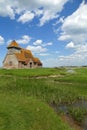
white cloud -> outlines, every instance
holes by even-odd
[[[13,19],[15,18],[15,13],[12,5],[12,1],[10,0],[0,0],[0,16],[5,17],[9,16],[12,20]]]
[[[86,4],[83,2],[75,12],[71,15],[66,18],[65,19],[61,28],[62,32],[60,38],[59,36],[58,40],[67,40],[71,41],[70,40],[76,44],[81,44],[86,42],[87,40],[87,34],[86,36],[87,32],[87,4]]]
[[[39,17],[39,16],[43,15],[43,10],[41,9],[36,9],[35,11],[34,9],[35,15]]]
[[[73,49],[74,47],[74,52],[72,54],[68,55],[61,55],[58,53],[56,57],[57,58],[50,57],[52,58],[46,58],[44,62],[44,66],[50,67],[65,66],[76,66],[87,65],[87,44],[78,44],[74,45]],[[71,44],[70,43],[69,48],[71,47],[71,49],[73,44]]]
[[[14,19],[16,14],[20,15],[19,16],[18,21],[21,21],[23,23],[30,21],[36,16],[39,17],[40,22],[40,26],[44,25],[47,22],[53,19],[58,17],[58,13],[60,13],[63,9],[64,6],[66,2],[70,1],[68,0],[45,0],[47,1],[41,0],[17,0],[11,1],[13,0],[0,0],[0,16],[7,17],[5,16],[9,16],[12,19]],[[31,12],[33,11],[34,13]],[[24,14],[22,13],[25,12]]]
[[[53,22],[53,26],[55,26],[59,24],[59,23],[63,23],[64,21],[64,16],[62,17],[60,17],[60,19],[54,23]]]
[[[5,41],[3,37],[1,35],[0,38],[0,46],[2,43],[3,45]]]
[[[50,20],[54,19],[58,17],[60,12],[62,11],[65,3],[69,1],[70,0],[56,0],[50,1],[52,0],[47,0],[46,2],[43,0],[43,2],[42,2],[44,6],[45,9],[44,10],[43,15],[40,20],[40,26],[44,25],[44,24]]]
[[[41,53],[38,55],[45,57],[51,55],[48,53]]]
[[[79,45],[76,45],[75,47],[76,53],[80,54],[85,56],[87,53],[87,44],[83,44]]]
[[[66,35],[63,33],[61,33],[61,36],[57,39],[62,41],[67,40],[71,40],[71,36],[66,34]]]
[[[40,40],[36,40],[33,44],[34,45],[40,45],[44,42],[43,41],[39,39]]]
[[[66,47],[67,48],[74,48],[75,46],[73,42],[71,42],[67,44]]]
[[[52,42],[48,42],[47,45],[50,46],[54,44]]]
[[[85,53],[81,54],[77,53],[73,53],[73,54],[66,56],[59,56],[55,58],[50,57],[52,58],[47,58],[42,62],[44,62],[44,66],[47,67],[52,67],[65,66],[76,66],[87,65],[87,59],[86,61],[87,57],[87,54],[83,55]]]
[[[45,43],[42,45],[43,47],[48,46],[52,46],[54,44],[51,42],[47,42],[49,43]]]
[[[40,53],[48,51],[47,50],[47,49],[40,46],[32,46],[28,45],[26,49],[28,49],[35,53]]]
[[[86,36],[87,32],[87,3],[86,5],[84,1],[83,1],[77,10],[71,15],[64,19],[61,29],[62,32],[59,38],[57,39],[59,40],[66,41],[70,41],[66,46],[66,48],[74,49],[74,52],[70,55],[66,56],[62,56],[58,57],[57,61],[58,63],[56,64],[60,65],[58,64],[63,65],[87,65],[87,59],[86,61],[87,57],[87,34]]]
[[[50,54],[46,52],[49,50],[45,47],[47,46],[51,46],[53,43],[52,42],[44,43],[43,40],[39,39],[37,40],[34,42],[33,41],[33,45],[29,45],[25,48],[31,50],[32,52],[37,54],[41,56],[48,56]]]
[[[48,10],[44,11],[43,17],[40,19],[40,26],[42,26],[47,22],[50,20],[57,18],[59,15],[57,15],[57,11],[55,14],[52,10]]]
[[[28,44],[30,42],[31,38],[31,37],[27,35],[23,35],[25,36],[22,36],[22,38],[17,40],[16,41],[20,44]]]
[[[44,43],[41,39],[39,39],[37,40],[33,43],[33,45],[37,45],[38,46],[39,45],[45,47],[46,46],[50,46],[54,44],[51,42]]]
[[[34,17],[34,13],[30,12],[31,11],[26,11],[24,14],[19,17],[18,22],[26,23],[27,22],[32,21]]]

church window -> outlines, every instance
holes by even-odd
[[[32,62],[30,62],[30,68],[32,68]]]
[[[12,61],[9,61],[9,65],[12,66]]]

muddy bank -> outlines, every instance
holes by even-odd
[[[87,114],[83,116],[85,117],[83,118],[82,122],[78,122],[74,120],[76,119],[73,119],[69,110],[70,108],[73,109],[73,108],[76,109],[80,109],[78,108],[83,109],[87,109],[87,101],[81,100],[82,101],[78,101],[70,105],[66,104],[63,104],[57,105],[54,101],[50,104],[52,108],[57,112],[55,113],[63,113],[61,114],[62,116],[61,115],[62,119],[66,121],[66,123],[67,121],[69,125],[70,123],[70,126],[74,128],[74,126],[76,130],[87,130]]]
[[[61,115],[61,119],[65,122],[69,124],[73,129],[74,127],[74,130],[84,130],[84,128],[83,128],[76,123],[72,118],[72,117],[68,115],[68,117],[65,113],[64,115]]]

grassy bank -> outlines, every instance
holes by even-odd
[[[71,73],[66,70],[68,69],[62,68],[42,68],[40,69],[30,69],[24,70],[26,69],[20,70],[6,70],[0,69],[0,118],[1,126],[0,130],[51,130],[71,130],[71,128],[60,119],[60,114],[58,115],[55,113],[53,109],[49,107],[49,103],[50,104],[54,102],[58,105],[63,104],[72,104],[80,100],[87,100],[87,69],[85,68],[74,68],[74,73]],[[76,110],[72,110],[75,108],[71,108],[70,110],[71,116],[75,118],[74,114]],[[82,112],[84,116],[84,111],[86,112],[86,110],[83,110],[75,117],[77,118]],[[41,76],[49,76],[52,75],[56,75],[56,77],[50,77],[46,78]],[[35,78],[38,77],[39,75],[39,78]]]
[[[60,119],[50,107],[44,103],[31,97],[27,97],[22,95],[21,96],[16,94],[17,95],[4,95],[0,94],[0,99],[3,99],[1,100],[0,101],[0,130],[55,130],[53,129],[58,130],[59,129],[69,130],[69,127],[65,124],[63,124],[63,123]]]

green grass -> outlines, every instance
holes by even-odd
[[[50,106],[48,105],[54,102],[57,104],[68,104],[68,105],[78,101],[79,100],[87,100],[87,68],[74,68],[75,73],[68,73],[66,68],[42,68],[40,69],[28,69],[12,70],[8,70],[0,69],[0,120],[0,130],[51,130],[70,130],[72,129],[59,118],[61,114],[57,115],[52,108],[48,107]],[[79,110],[78,114],[75,116],[71,116],[74,118],[79,119],[79,117],[84,115],[85,110],[81,111]],[[57,77],[52,78],[50,77],[46,78],[42,78],[36,79],[36,77],[45,76],[49,76],[52,75],[60,75]],[[70,114],[73,115],[78,110],[74,110],[73,106],[70,111]]]
[[[66,130],[73,130],[69,128],[67,124],[63,123],[61,120],[49,106],[42,102],[33,98],[34,97],[29,97],[21,95],[22,96],[15,94],[17,95],[8,95],[0,94],[0,126],[0,130],[55,130],[61,130],[59,129]]]
[[[75,108],[73,107],[69,109],[70,115],[72,116],[74,120],[78,122],[80,125],[82,123],[87,115],[87,108],[81,108],[79,107]]]
[[[10,70],[0,69],[0,73],[3,75],[11,75],[16,76],[20,77],[18,76],[23,77],[30,77],[43,76],[47,76],[51,75],[55,74],[53,75],[58,74],[56,75],[60,74],[64,74],[65,72],[65,68],[54,68],[56,69],[52,68],[38,68],[34,69],[18,69],[14,70],[16,69]]]

